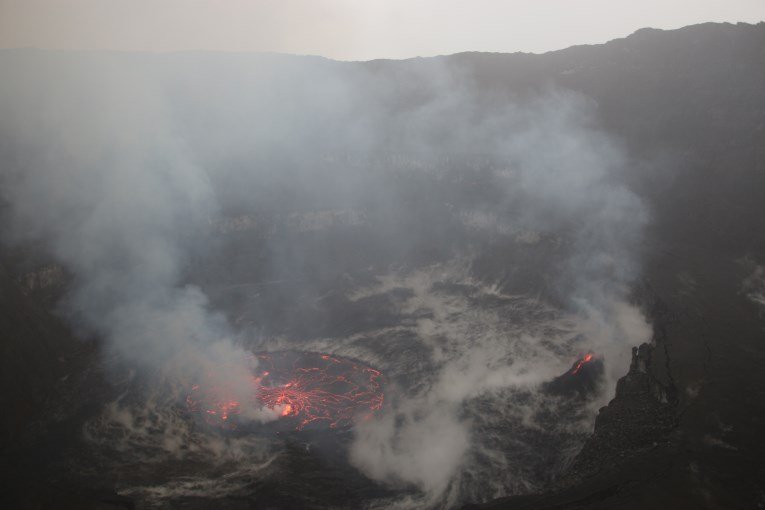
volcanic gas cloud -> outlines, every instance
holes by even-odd
[[[249,382],[252,387],[252,402],[244,403],[232,397],[235,393],[226,381],[225,374],[208,373],[206,378],[193,386],[186,398],[186,404],[189,411],[201,415],[208,425],[233,430],[241,424],[244,404],[251,404],[257,408],[267,408],[273,410],[284,420],[292,420],[297,430],[312,427],[338,428],[350,425],[360,419],[369,419],[382,408],[384,400],[383,386],[384,378],[380,372],[355,360],[327,354],[295,351],[259,352],[252,355],[258,362]]]

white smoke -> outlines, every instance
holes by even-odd
[[[4,162],[3,197],[9,204],[5,225],[6,241],[36,243],[42,246],[73,275],[70,291],[60,309],[81,332],[106,338],[106,354],[139,369],[145,375],[162,378],[173,386],[181,380],[189,381],[218,363],[227,363],[239,372],[239,392],[245,393],[249,367],[242,351],[234,345],[235,336],[222,315],[209,310],[207,298],[198,288],[182,284],[183,267],[204,234],[202,227],[216,211],[215,199],[207,172],[197,163],[170,116],[157,83],[118,58],[91,61],[75,57],[37,67],[42,83],[28,82],[30,75],[6,81],[0,100],[3,139],[14,149],[13,158]],[[23,87],[39,87],[45,92],[41,100]]]
[[[644,204],[622,183],[631,163],[620,144],[597,127],[596,105],[575,94],[549,90],[528,101],[483,96],[469,74],[449,67],[440,60],[404,63],[393,68],[271,57],[149,57],[144,61],[136,55],[62,55],[32,54],[29,65],[5,63],[11,71],[0,85],[0,134],[5,152],[2,180],[6,242],[42,244],[73,276],[72,288],[61,309],[75,326],[106,339],[105,350],[148,373],[158,374],[178,385],[221,364],[237,367],[241,401],[247,401],[249,364],[226,317],[212,310],[202,290],[185,282],[189,260],[208,247],[207,226],[215,223],[221,189],[238,202],[299,207],[306,200],[334,200],[350,208],[373,204],[385,214],[397,214],[404,199],[375,168],[317,165],[320,155],[388,153],[409,155],[411,172],[429,171],[427,160],[443,154],[489,154],[504,165],[494,173],[502,204],[476,204],[490,210],[480,218],[501,218],[502,230],[527,243],[553,237],[564,256],[556,267],[547,268],[576,331],[586,337],[586,346],[605,358],[611,387],[628,365],[629,346],[645,341],[651,333],[641,313],[628,302],[629,285],[639,272],[637,251],[647,216]],[[407,306],[433,310],[432,317],[418,319],[418,341],[428,348],[435,369],[427,385],[398,400],[389,414],[358,428],[350,460],[374,480],[414,485],[432,500],[457,501],[460,477],[470,469],[473,428],[462,412],[466,402],[485,393],[533,387],[568,368],[571,359],[540,347],[545,335],[503,331],[448,330],[464,303],[432,301],[431,279],[425,283],[405,282],[415,291]],[[412,232],[393,229],[383,235],[405,248],[414,241]],[[269,420],[273,413],[252,409],[247,412],[258,421]],[[312,254],[289,254],[308,259]]]
[[[449,127],[478,146],[492,147],[492,152],[503,154],[511,166],[506,190],[508,204],[523,203],[512,219],[530,231],[559,234],[563,243],[568,243],[570,254],[559,267],[547,268],[554,272],[559,294],[572,310],[575,330],[586,338],[586,348],[606,360],[608,389],[597,402],[601,406],[611,398],[616,381],[629,367],[629,347],[650,340],[651,330],[640,310],[628,302],[629,285],[638,274],[636,251],[648,216],[640,199],[621,184],[621,175],[628,170],[628,159],[617,141],[593,127],[592,105],[577,95],[551,93],[528,105],[512,105],[486,119],[473,110],[479,98],[464,96],[457,102],[460,115],[450,115]],[[424,393],[402,403],[391,413],[397,417],[361,425],[351,459],[372,478],[413,483],[433,498],[442,497],[449,487],[454,489],[471,448],[471,424],[459,413],[466,401],[483,393],[512,388],[532,388],[568,369],[555,356],[519,351],[518,347],[542,342],[543,337],[513,346],[485,343],[477,345],[468,341],[473,332],[439,331],[455,339],[453,348],[458,351],[439,371],[437,382]],[[432,324],[460,311],[457,306],[426,320],[426,330],[432,329]],[[423,132],[440,121],[437,115],[432,118],[417,117]],[[520,360],[508,365],[504,360],[509,351]],[[420,340],[427,343],[433,332],[421,330]],[[427,293],[415,294],[415,298],[427,299]],[[461,119],[478,119],[473,125]],[[416,134],[408,134],[408,140],[417,140]],[[459,141],[445,144],[453,148]]]

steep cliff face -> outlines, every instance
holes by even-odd
[[[667,318],[667,311],[663,304],[643,288],[644,305],[650,307],[654,321],[654,337],[651,343],[632,348],[632,359],[628,373],[618,381],[614,398],[599,411],[592,434],[559,481],[545,494],[504,498],[488,504],[466,508],[516,509],[595,508],[630,507],[643,508],[647,501],[624,496],[625,490],[629,492],[632,486],[645,486],[658,474],[664,476],[667,469],[667,460],[678,453],[677,439],[673,435],[678,425],[678,407],[677,390],[673,384],[669,368],[656,353],[665,349],[664,322]]]
[[[69,327],[50,310],[66,279],[60,266],[42,265],[38,269],[16,273],[0,263],[0,410],[0,474],[5,488],[0,495],[0,505],[6,508],[71,508],[90,509],[133,508],[111,492],[70,486],[56,482],[56,476],[49,471],[49,465],[62,457],[68,444],[73,444],[81,434],[82,419],[98,409],[101,389],[109,391],[99,368],[95,343],[76,338]]]
[[[754,508],[765,504],[762,469],[765,377],[761,368],[765,358],[761,335],[765,329],[758,285],[765,248],[762,232],[765,130],[765,25],[700,25],[673,31],[641,30],[632,36],[597,47],[578,47],[541,56],[460,56],[490,76],[489,63],[505,61],[494,73],[515,84],[512,90],[532,90],[543,75],[556,85],[582,91],[596,100],[604,123],[621,134],[636,154],[652,155],[659,164],[651,164],[634,174],[634,186],[651,205],[652,219],[643,252],[643,275],[646,287],[638,291],[640,301],[654,323],[654,342],[636,350],[630,372],[620,381],[615,399],[599,413],[593,434],[555,493],[498,501],[490,508]],[[525,65],[530,73],[516,72]]]
[[[611,470],[632,457],[670,443],[670,434],[677,424],[676,411],[676,403],[673,396],[674,388],[664,386],[652,373],[656,369],[652,362],[652,354],[656,347],[648,344],[633,348],[633,357],[629,372],[618,382],[615,397],[607,406],[601,409],[596,419],[593,433],[573,463],[568,478],[574,482],[597,474],[605,470]]]
[[[0,421],[3,437],[7,440],[2,443],[3,448],[17,447],[17,441],[27,432],[30,425],[40,418],[49,407],[58,382],[67,375],[69,367],[67,363],[76,352],[77,345],[64,325],[28,297],[26,290],[6,272],[5,268],[0,265],[0,329],[3,333],[0,379],[3,390],[0,394],[0,407],[5,410]]]
[[[636,296],[654,322],[653,342],[634,348],[630,371],[618,382],[614,399],[600,410],[591,436],[554,488],[543,494],[505,498],[480,507],[497,509],[624,508],[756,508],[763,503],[761,458],[764,445],[759,437],[763,416],[762,401],[765,384],[758,366],[763,360],[761,340],[764,324],[751,295],[752,262],[716,259],[700,252],[687,253],[679,250],[654,258],[646,274],[653,285],[642,285]]]

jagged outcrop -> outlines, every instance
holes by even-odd
[[[613,469],[614,464],[669,442],[670,434],[677,424],[676,405],[669,396],[674,390],[666,387],[651,374],[652,352],[657,347],[647,344],[641,346],[633,348],[631,365],[628,373],[618,381],[615,398],[606,406],[601,409],[596,419],[594,431],[575,460],[567,477],[570,482],[592,476],[605,469]]]
[[[522,510],[577,508],[606,508],[630,506],[618,495],[624,485],[645,483],[654,473],[648,467],[655,457],[662,457],[674,449],[672,434],[677,425],[678,408],[675,387],[665,385],[656,374],[663,372],[665,368],[656,365],[655,351],[663,348],[663,328],[655,323],[653,343],[632,348],[632,359],[628,373],[617,382],[615,397],[599,411],[592,434],[558,483],[544,494],[507,497],[482,505],[468,505],[465,509],[493,509]],[[654,310],[662,308],[660,302],[647,293]]]

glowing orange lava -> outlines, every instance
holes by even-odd
[[[247,406],[230,397],[234,394],[233,386],[224,382],[226,378],[217,373],[209,374],[206,382],[194,385],[186,398],[187,407],[190,411],[201,414],[208,424],[234,430],[246,418],[243,407],[272,410],[275,417],[296,420],[295,428],[301,430],[307,426],[323,424],[331,428],[347,426],[359,419],[369,419],[382,408],[384,397],[382,389],[384,378],[379,371],[350,359],[325,354],[291,351],[254,354],[257,365],[250,379],[252,399]]]
[[[572,375],[576,375],[584,365],[592,360],[594,356],[592,353],[588,353],[581,359],[577,362],[575,366],[572,370],[571,373]]]

